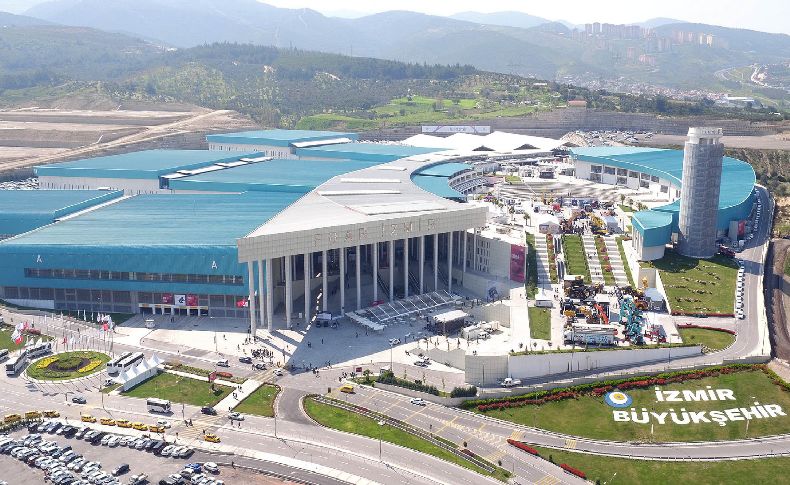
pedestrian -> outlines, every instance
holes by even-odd
[[[321,342],[321,344],[324,344],[324,340],[322,337]]]

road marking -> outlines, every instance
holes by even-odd
[[[496,463],[497,461],[502,459],[502,458],[508,454],[505,451],[501,450],[497,450],[487,455],[483,456],[484,459],[492,463]]]
[[[516,441],[520,441],[526,432],[522,431],[516,430],[511,433],[511,434],[509,438]]]
[[[444,423],[441,427],[434,431],[434,433],[439,433],[449,426],[453,426],[455,421],[457,420],[459,416],[456,416],[449,420],[444,421]]]
[[[565,443],[564,447],[568,449],[576,449],[577,444],[577,440],[573,439],[565,439]]]
[[[406,418],[404,420],[405,422],[409,422],[412,418],[421,413],[426,409],[422,407],[419,407],[421,408],[415,411],[410,415]]]
[[[547,475],[535,482],[535,485],[554,485],[561,482],[560,481],[560,480],[555,477],[551,475]]]
[[[478,434],[480,431],[481,433],[484,427],[485,427],[487,423],[483,423],[477,430]]]

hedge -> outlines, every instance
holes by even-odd
[[[375,381],[384,384],[393,385],[413,390],[427,393],[438,396],[440,395],[439,391],[435,386],[422,384],[395,377],[394,373],[390,371],[383,371]]]
[[[536,449],[529,446],[522,442],[511,439],[507,439],[507,442],[511,445],[516,447],[526,452],[536,456],[540,456],[539,452]]]
[[[586,474],[580,470],[564,463],[559,466],[563,469],[563,470],[567,472],[577,476],[583,479],[586,479]]]
[[[588,394],[599,396],[615,388],[623,390],[634,388],[643,388],[652,386],[698,379],[749,370],[766,370],[765,365],[739,364],[716,366],[701,370],[679,371],[658,374],[652,377],[639,377],[602,381],[570,387],[538,391],[510,397],[475,400],[469,400],[462,403],[461,407],[468,409],[476,407],[480,411],[484,411],[538,404],[579,397]]]
[[[476,386],[461,386],[459,387],[454,387],[450,395],[451,398],[460,397],[473,397],[477,395],[477,390]]]

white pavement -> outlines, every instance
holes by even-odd
[[[594,236],[585,233],[582,237],[583,246],[585,251],[588,265],[591,276],[591,282],[594,284],[603,284],[604,280],[603,273],[595,244]]]
[[[538,279],[537,283],[540,288],[550,288],[551,282],[549,264],[549,256],[547,244],[546,235],[539,233],[534,234],[535,240],[535,246],[537,258],[537,273]]]
[[[609,236],[604,238],[605,245],[609,259],[609,263],[612,268],[612,272],[614,276],[616,285],[619,286],[625,286],[629,284],[625,269],[615,237]]]

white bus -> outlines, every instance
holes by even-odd
[[[27,348],[27,354],[29,359],[34,359],[41,356],[51,353],[52,349],[52,345],[51,342],[46,342]]]
[[[148,412],[167,413],[171,413],[171,405],[170,401],[156,398],[148,398],[147,400]]]
[[[140,362],[144,360],[144,354],[141,352],[136,352],[121,360],[114,366],[118,373],[121,373],[135,366]]]
[[[124,352],[108,362],[106,367],[108,374],[113,375],[119,374],[120,370],[119,364],[132,355],[132,352]]]
[[[0,349],[0,361],[2,361],[6,360],[9,356],[9,351],[6,349]]]
[[[16,376],[24,367],[27,362],[27,352],[24,348],[19,355],[10,358],[8,362],[6,362],[6,372],[7,376]]]

